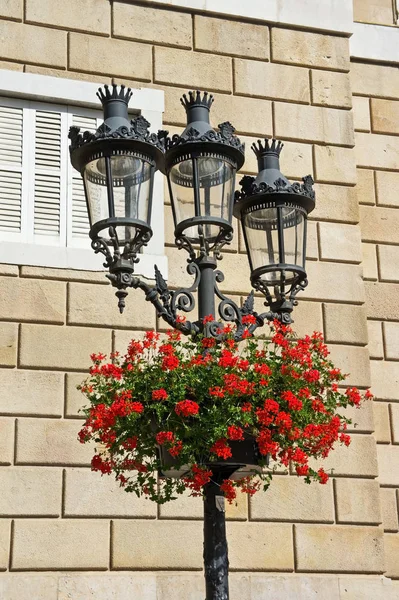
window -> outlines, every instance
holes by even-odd
[[[102,257],[93,253],[88,235],[89,224],[82,179],[69,162],[68,133],[71,124],[93,132],[102,120],[102,110],[86,106],[95,106],[97,85],[43,76],[0,71],[0,262],[18,264],[90,270],[102,270]],[[152,276],[154,261],[165,270],[163,219],[163,182],[159,175],[154,191],[153,229],[154,235],[137,268],[139,273],[148,277]],[[135,90],[131,102],[135,113],[141,112],[152,124],[154,129],[160,128],[163,107],[157,90]],[[69,96],[62,98],[60,88],[67,83]],[[4,85],[3,73],[10,79]],[[9,97],[13,92],[21,98]],[[40,100],[55,99],[57,103]],[[72,95],[75,105],[68,102]],[[144,99],[145,110],[139,105]],[[154,94],[154,100],[151,106],[151,98]]]

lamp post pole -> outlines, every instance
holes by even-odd
[[[141,115],[130,121],[127,108],[132,90],[113,86],[100,89],[98,95],[104,107],[104,121],[95,133],[81,131],[73,126],[69,132],[71,163],[82,174],[90,224],[90,237],[93,251],[104,256],[109,278],[116,291],[120,313],[124,310],[128,289],[141,289],[156,311],[171,327],[191,336],[205,335],[221,341],[220,320],[236,324],[236,342],[251,334],[266,321],[277,319],[287,324],[292,322],[291,313],[297,303],[296,296],[307,284],[305,267],[307,214],[315,207],[312,176],[303,177],[303,183],[290,183],[280,171],[279,158],[283,145],[275,140],[260,142],[252,147],[258,161],[258,177],[243,176],[239,193],[234,191],[236,172],[244,165],[244,148],[230,122],[221,123],[215,131],[210,124],[209,114],[214,98],[206,92],[191,92],[180,99],[187,113],[187,126],[181,135],[167,136],[167,132],[150,133],[148,123]],[[238,471],[252,470],[259,462],[255,443],[243,449],[243,442],[233,442],[241,445],[233,458],[208,464],[212,471],[212,478],[204,487],[204,564],[207,600],[228,600],[228,557],[224,505],[221,485]],[[154,175],[157,168],[167,176],[175,227],[175,242],[178,249],[185,249],[189,254],[187,270],[194,280],[191,286],[170,290],[159,269],[155,265],[155,285],[151,285],[133,274],[143,248],[152,237],[151,216]],[[242,307],[221,292],[219,286],[225,275],[216,267],[224,246],[233,240],[232,210],[242,226],[251,272],[251,284],[265,299],[266,312],[258,314],[254,309],[254,291],[250,293]],[[198,293],[198,320],[191,322],[182,318],[179,312],[191,312],[195,306],[194,293]]]

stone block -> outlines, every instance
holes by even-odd
[[[373,132],[378,133],[399,134],[399,101],[392,101],[372,98],[371,101],[371,106],[372,128]]]
[[[367,348],[355,346],[331,345],[330,348],[331,359],[337,367],[341,369],[343,373],[348,373],[349,375],[345,381],[345,385],[350,386],[356,385],[354,386],[370,387],[369,353]]]
[[[399,528],[398,517],[398,508],[396,496],[396,490],[388,488],[380,488],[380,497],[382,518],[382,522],[384,531],[389,532],[397,532]]]
[[[371,381],[372,391],[376,398],[382,400],[388,400],[399,401],[399,363],[390,361],[374,361],[370,361]]]
[[[368,335],[368,345],[370,357],[372,359],[382,359],[384,356],[384,352],[382,332],[382,323],[378,321],[367,321]]]
[[[293,571],[294,565],[292,533],[292,526],[288,524],[260,523],[261,522],[245,523],[233,522],[228,525],[230,569],[235,570],[259,570],[282,571]],[[252,552],[256,547],[256,553]]]
[[[365,280],[376,281],[378,278],[377,248],[374,243],[372,243],[363,243],[362,246],[362,259],[363,275]]]
[[[295,525],[295,543],[297,571],[325,572],[380,573],[384,572],[384,556],[383,533],[378,527],[322,525]]]
[[[202,569],[202,530],[203,526],[200,521],[153,521],[127,520],[114,520],[112,531],[112,569],[118,569],[147,570],[156,569],[166,570],[170,569],[181,570]]]
[[[399,320],[399,290],[397,285],[390,283],[364,282],[366,297],[367,318],[385,320]]]
[[[0,366],[16,366],[18,339],[18,325],[15,323],[8,323],[2,322],[0,325]]]
[[[272,104],[270,101],[261,99],[237,96],[218,96],[212,108],[211,118],[214,126],[224,121],[226,117],[226,111],[228,111],[229,118],[236,129],[238,134],[257,135],[264,137],[272,135]]]
[[[371,128],[370,111],[370,102],[369,98],[357,96],[353,96],[353,113],[354,127],[355,131],[370,132]]]
[[[113,36],[140,41],[152,42],[158,44],[177,46],[188,48],[192,48],[192,18],[190,14],[179,12],[175,10],[162,10],[159,6],[157,8],[120,3],[115,3],[113,6]]]
[[[385,358],[388,360],[399,360],[399,341],[398,337],[399,333],[399,323],[391,322],[384,322],[383,325],[384,340],[385,352]]]
[[[9,520],[1,519],[0,522],[0,571],[6,570],[8,568],[10,547],[10,531],[11,523]]]
[[[245,57],[265,60],[269,60],[269,30],[267,26],[262,24],[257,24],[198,15],[194,15],[195,49],[213,54],[228,54]]]
[[[234,76],[235,93],[243,95],[285,100],[291,100],[296,102],[307,103],[310,99],[308,70],[303,68],[266,62],[238,59],[234,59]]]
[[[399,137],[377,134],[371,135],[366,133],[358,132],[355,135],[355,148],[356,164],[361,167],[396,170],[399,162]]]
[[[101,85],[108,84],[112,84],[112,77],[103,75],[99,75],[82,72],[66,71],[64,70],[38,66],[34,65],[24,65],[24,72],[54,77],[63,78],[67,75],[68,79],[81,81],[98,83]],[[27,269],[34,269],[41,270],[47,273],[51,270],[60,273],[63,269],[46,269],[39,267],[27,267]],[[68,279],[68,273],[81,273],[84,275],[86,271],[70,270],[65,270],[65,279]],[[59,279],[64,279],[60,275]],[[92,272],[94,274],[99,272]],[[49,278],[48,276],[42,278]],[[22,265],[21,270],[24,268]]]
[[[33,280],[28,280],[20,278],[5,277],[0,279],[2,291],[0,299],[0,313],[3,319],[19,321],[33,321],[57,323],[61,324],[65,322],[66,292],[65,284],[61,282]]]
[[[126,354],[128,346],[132,339],[138,340],[142,340],[145,333],[144,331],[136,331],[116,330],[113,332],[114,336],[114,350],[119,352],[122,356]],[[158,326],[158,330],[160,329],[159,324],[161,321],[163,325],[164,324],[166,329],[170,329],[170,325],[169,327],[164,320],[159,320]]]
[[[107,75],[114,77],[126,77],[137,80],[146,81],[152,81],[152,49],[150,45],[109,38],[105,41],[102,37],[75,33],[69,33],[69,69]]]
[[[399,207],[399,200],[397,192],[399,188],[399,173],[396,172],[375,171],[376,183],[376,195],[377,205],[382,206],[395,207]]]
[[[316,206],[314,210],[310,215],[310,219],[316,219],[326,221],[354,223],[355,224],[359,222],[359,211],[355,188],[347,186],[342,186],[315,184],[316,200]]]
[[[340,600],[368,600],[368,598],[373,598],[373,600],[396,600],[398,595],[399,589],[398,582],[382,577],[375,578],[370,576],[366,577],[354,577],[349,575],[348,577],[339,577]]]
[[[98,600],[124,600],[127,598],[134,600],[160,600],[157,588],[158,579],[159,575],[155,573],[137,573],[121,574],[117,573],[107,574],[72,574],[58,577],[58,591],[57,600],[85,600],[91,597]],[[174,578],[178,578],[179,574],[173,573]]]
[[[2,576],[0,582],[0,596],[5,600],[32,600],[33,598],[43,600],[58,600],[58,578],[56,574],[49,575],[27,574]]]
[[[337,523],[344,524],[352,523],[361,524],[380,524],[382,521],[380,508],[379,487],[378,482],[374,480],[350,479],[337,478],[334,482],[337,517]]]
[[[0,16],[6,18],[12,19],[21,20],[23,16],[23,0],[3,0],[3,1],[0,7]]]
[[[357,184],[355,190],[357,199],[359,204],[375,205],[376,200],[375,191],[374,175],[374,171],[361,168],[363,169],[357,169]]]
[[[321,597],[324,600],[340,600],[339,589],[338,587],[339,583],[337,576],[327,576],[319,577],[315,576],[291,575],[282,576],[281,574],[251,574],[251,599],[258,600],[264,600],[268,598],[275,600],[316,600]]]
[[[397,404],[391,404],[389,407],[390,412],[390,416],[392,436],[392,440],[394,444],[399,444],[399,405]]]
[[[377,444],[378,466],[378,474],[380,485],[390,487],[399,487],[399,447],[394,445],[387,445]]]
[[[11,570],[106,570],[109,565],[109,522],[93,519],[89,520],[19,519],[14,522],[13,548]]]
[[[172,589],[173,591],[173,598],[177,600],[200,600],[203,598],[204,588],[204,583],[203,578],[200,577],[201,573],[190,572],[192,573],[179,573],[175,572],[173,573],[164,573],[157,575],[156,586],[156,600],[169,600]],[[229,587],[229,593],[233,593],[233,591],[230,592],[230,585]],[[243,600],[247,600],[247,595]]]
[[[321,260],[332,261],[337,262],[337,261],[358,263],[362,262],[361,239],[361,231],[358,225],[327,223],[319,223],[320,255]]]
[[[338,70],[349,71],[349,47],[348,40],[340,37],[288,29],[278,28],[272,28],[272,60],[275,62],[290,63],[312,67],[318,67],[330,70]]]
[[[31,367],[82,370],[90,366],[90,353],[99,352],[109,353],[111,349],[111,330],[103,330],[94,328],[74,327],[58,327],[43,325],[34,325],[26,324],[21,326],[21,348],[20,359],[21,367]],[[40,352],[36,351],[40,347]]]
[[[351,74],[352,90],[354,94],[359,94],[367,96],[371,96],[394,99],[399,97],[399,73],[397,67],[373,64],[354,62],[351,66]]]
[[[132,290],[128,299],[134,300],[134,307],[132,306],[121,315],[119,311],[114,288],[108,286],[99,290],[97,286],[91,284],[75,283],[68,283],[68,323],[74,325],[91,325],[135,329],[155,328],[156,312],[151,304],[145,300],[145,294],[140,290]]]
[[[288,103],[281,103],[275,102],[274,107],[275,135],[279,138],[295,139],[313,142],[320,142],[352,146],[354,145],[354,140],[352,114],[350,111]]]
[[[327,343],[333,342],[337,343],[360,344],[367,344],[368,338],[366,315],[364,306],[352,305],[324,304],[325,339]]]
[[[143,518],[157,518],[157,505],[145,498],[138,498],[135,494],[126,492],[119,484],[112,475],[108,476],[103,476],[88,469],[67,469],[65,474],[64,511],[64,517],[120,517]]]
[[[64,392],[63,374],[59,373],[38,371],[20,370],[0,370],[0,413],[7,415],[24,415],[61,416],[63,412]]]
[[[373,410],[373,404],[370,400],[357,407],[353,407],[349,406],[345,409],[341,409],[340,413],[353,421],[348,426],[347,432],[351,433],[373,433],[375,429]]]
[[[399,246],[383,245],[379,245],[377,253],[378,253],[379,266],[380,276],[380,280],[386,282],[392,282],[399,283]]]
[[[388,25],[393,25],[393,18],[392,3],[388,0],[354,0],[354,20],[357,22],[361,22],[373,24]]]
[[[300,338],[310,334],[314,331],[323,331],[322,312],[321,304],[313,302],[308,302],[300,300],[293,313],[294,322],[293,329]]]
[[[82,422],[78,420],[38,419],[25,419],[18,419],[17,428],[17,439],[16,464],[23,465],[58,465],[85,466],[89,465],[95,449],[89,444],[80,444],[77,438]]]
[[[330,71],[311,70],[311,81],[312,103],[316,105],[331,107],[348,108],[352,108],[352,98],[349,74]]]
[[[315,483],[311,485],[305,485],[303,478],[295,476],[275,476],[267,492],[255,494],[250,500],[250,521],[289,521],[334,523],[334,505],[331,481],[326,485],[319,485]]]
[[[61,470],[42,468],[9,467],[0,469],[0,486],[2,490],[0,497],[0,517],[5,517],[52,516],[56,517],[61,514],[62,492],[62,474]]]
[[[8,418],[0,418],[0,465],[9,465],[13,462],[14,450],[14,430],[15,428],[14,419]]]
[[[159,506],[159,519],[170,519],[201,520],[203,517],[203,501],[201,497],[190,497],[190,493],[187,491],[181,495],[178,495],[176,500],[163,504]]]
[[[362,272],[360,266],[341,263],[313,262],[308,262],[306,268],[308,276],[309,284],[302,294],[302,298],[317,300],[331,301],[354,302],[360,303],[364,301],[364,286],[361,274]]]
[[[19,269],[18,265],[17,265],[0,264],[0,275],[3,276],[10,276],[17,277],[19,274]],[[6,65],[9,63],[1,63],[1,68],[4,69],[8,70]]]
[[[42,65],[48,66],[65,68],[67,57],[67,32],[54,29],[16,23],[11,21],[0,21],[0,58],[30,63],[38,63]]]
[[[365,206],[360,206],[360,220],[362,236],[363,241],[386,243],[397,243],[397,233],[399,225],[399,217],[397,209]]]
[[[308,174],[313,173],[312,148],[311,144],[303,144],[295,142],[284,142],[284,148],[281,159],[281,167],[286,177],[290,178],[299,179]],[[256,167],[255,171],[256,175],[258,171]]]
[[[110,29],[111,14],[109,3],[105,0],[88,0],[85,4],[85,8],[83,12],[81,8],[80,0],[72,0],[67,3],[60,4],[51,2],[48,6],[39,0],[26,0],[25,17],[26,22],[62,28],[70,30],[72,29],[109,35]]]
[[[77,385],[82,384],[88,375],[87,373],[68,373],[66,376],[65,386],[66,384],[66,402],[65,413],[66,417],[77,418],[83,418],[84,416],[80,409],[88,404],[88,401],[86,397],[81,391],[77,389]]]
[[[385,576],[396,579],[399,578],[399,535],[392,533],[385,533],[384,536],[385,553],[386,561],[386,569]]]
[[[313,222],[308,222],[307,227],[306,253],[306,260],[318,260],[319,256],[318,231],[317,223]]]
[[[192,88],[205,89],[217,91],[232,91],[232,79],[231,58],[224,56],[220,56],[201,53],[192,53],[184,50],[155,46],[155,63],[154,82],[159,83],[187,86]],[[218,76],[215,77],[216,72]]]
[[[355,434],[351,436],[351,442],[349,447],[342,445],[338,445],[330,453],[329,457],[325,459],[321,459],[317,461],[313,461],[313,466],[318,469],[321,465],[328,471],[332,470],[333,476],[374,478],[378,476],[378,472],[375,440],[371,435]]]
[[[25,278],[58,280],[63,281],[74,281],[86,283],[98,283],[110,286],[109,281],[106,277],[106,271],[86,271],[39,267],[31,266],[20,266],[21,274],[20,272],[21,277]],[[68,79],[72,74],[68,73]],[[102,81],[100,77],[98,81]]]
[[[356,184],[356,176],[355,155],[353,149],[349,148],[336,147],[332,146],[315,146],[315,177],[317,182],[322,183],[331,183],[352,184]]]

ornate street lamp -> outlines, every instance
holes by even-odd
[[[283,322],[291,322],[290,314],[296,301],[295,295],[307,285],[305,266],[306,252],[306,236],[307,216],[315,207],[315,194],[312,187],[314,181],[310,175],[303,178],[303,183],[292,183],[280,172],[279,157],[284,144],[273,139],[270,144],[267,138],[263,144],[259,139],[257,145],[253,143],[252,148],[257,158],[259,172],[257,177],[244,176],[240,182],[242,191],[236,193],[236,201],[233,214],[241,221],[251,272],[251,282],[253,287],[264,294],[266,298],[266,305],[270,306],[271,310],[280,314]]]
[[[236,322],[236,340],[241,340],[245,329],[252,333],[267,320],[277,319],[290,324],[296,294],[307,285],[305,268],[307,215],[315,206],[311,176],[303,177],[303,184],[289,182],[279,171],[279,155],[283,145],[275,140],[252,146],[258,158],[259,173],[256,178],[245,176],[241,181],[241,191],[234,194],[236,172],[244,164],[244,146],[234,134],[235,128],[228,122],[221,123],[217,131],[210,126],[209,113],[214,98],[206,93],[190,92],[181,99],[187,114],[187,126],[181,135],[167,136],[167,132],[149,133],[149,123],[140,116],[129,122],[126,109],[132,91],[113,87],[112,92],[106,87],[98,92],[104,108],[104,122],[94,134],[71,127],[71,162],[83,177],[91,228],[90,235],[94,251],[104,253],[112,285],[116,287],[121,313],[124,307],[128,288],[140,288],[167,324],[189,335],[203,334],[221,339],[220,324],[216,317],[215,299],[218,298],[218,316],[225,321]],[[191,287],[171,291],[155,265],[155,287],[149,285],[133,274],[139,251],[151,238],[151,210],[154,172],[158,168],[167,176],[175,226],[176,247],[189,253],[187,272],[195,278]],[[220,504],[220,484],[235,473],[248,467],[249,457],[234,458],[212,464],[213,478],[204,488],[204,559],[207,600],[228,600],[228,563],[225,516]],[[241,221],[251,270],[251,284],[265,295],[268,311],[260,314],[254,311],[254,291],[251,292],[241,308],[217,287],[225,278],[217,266],[223,246],[233,240],[232,210]],[[181,318],[178,311],[191,312],[195,306],[194,292],[198,292],[198,320],[191,322]]]
[[[90,224],[90,236],[93,250],[106,256],[105,265],[109,268],[111,276],[121,283],[133,273],[134,263],[139,261],[137,256],[141,248],[147,245],[152,236],[151,217],[154,176],[156,170],[162,164],[164,151],[162,134],[152,134],[148,131],[150,124],[141,115],[129,122],[127,106],[132,94],[130,88],[112,86],[112,92],[106,84],[103,91],[100,87],[97,94],[103,106],[104,114],[104,121],[95,133],[85,132],[81,135],[78,127],[71,127],[69,136],[71,140],[70,151],[72,165],[82,174]],[[125,293],[118,293],[120,310],[123,310]]]

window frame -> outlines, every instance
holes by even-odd
[[[61,199],[68,199],[60,205],[60,244],[50,237],[34,235],[28,240],[22,232],[18,240],[18,233],[0,232],[0,263],[67,269],[98,271],[104,270],[102,255],[96,255],[83,239],[71,238],[72,204],[72,196],[71,187],[75,171],[70,163],[66,144],[61,144],[60,184],[68,189],[61,193]],[[100,118],[102,110],[101,104],[96,95],[99,85],[95,83],[34,74],[0,70],[0,97],[2,104],[36,110],[39,109],[66,113],[67,117],[62,120],[62,140],[67,134],[67,129],[77,108],[83,116]],[[166,276],[167,270],[167,261],[164,248],[164,189],[162,176],[158,171],[155,176],[152,219],[153,237],[143,252],[135,269],[138,274],[152,279],[155,262]],[[133,95],[129,107],[129,114],[142,114],[151,124],[151,132],[162,128],[162,118],[164,110],[164,94],[162,90],[142,89],[132,89]],[[31,119],[23,118],[23,147],[21,215],[21,225],[33,218],[34,202],[29,203],[27,197],[29,181],[32,182],[33,161],[24,160],[28,155],[29,145],[33,144]]]

